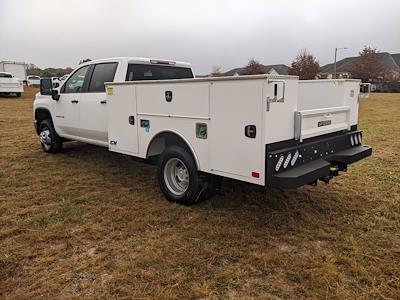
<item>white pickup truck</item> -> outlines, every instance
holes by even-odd
[[[18,97],[20,97],[22,92],[24,91],[23,86],[23,81],[20,79],[14,77],[11,73],[5,72],[0,72],[0,94],[8,94],[6,95],[14,94]]]
[[[45,152],[56,152],[62,149],[62,142],[74,140],[107,147],[111,151],[142,158],[158,158],[158,178],[160,187],[167,199],[184,204],[192,204],[213,194],[220,187],[222,176],[265,186],[286,189],[315,183],[319,180],[327,182],[341,171],[346,171],[349,164],[371,155],[372,148],[362,144],[362,133],[357,129],[360,81],[356,80],[332,80],[300,81],[294,76],[262,75],[195,79],[189,63],[139,58],[113,58],[91,61],[79,66],[58,89],[52,89],[51,83],[42,79],[41,92],[37,94],[34,103],[34,118],[37,132]]]

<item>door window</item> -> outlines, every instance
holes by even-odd
[[[87,71],[89,70],[89,66],[84,66],[76,71],[68,80],[65,85],[64,93],[79,93],[83,90],[82,89]]]
[[[105,82],[113,82],[117,66],[117,63],[104,63],[100,64],[96,64],[93,71],[89,86],[89,92],[105,92]]]

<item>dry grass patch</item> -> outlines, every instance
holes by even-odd
[[[43,153],[33,128],[32,105],[35,90],[28,87],[22,99],[0,97],[0,298],[121,298],[341,298],[397,298],[400,293],[400,94],[375,94],[361,103],[360,126],[364,131],[364,141],[374,147],[373,157],[352,166],[347,174],[337,178],[329,185],[321,184],[288,192],[270,191],[245,183],[227,180],[224,185],[225,195],[192,207],[185,207],[167,202],[158,189],[153,166],[136,161],[126,156],[109,153],[107,149],[78,143],[70,143],[61,154],[51,155]]]

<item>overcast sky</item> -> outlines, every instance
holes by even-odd
[[[379,50],[394,53],[400,52],[400,0],[344,0],[328,1],[306,0],[279,0],[274,1],[248,0],[239,1],[229,0],[101,0],[0,0],[0,60],[8,60],[30,62],[42,67],[75,67],[80,59],[122,56],[135,56],[172,59],[191,62],[196,74],[209,73],[213,66],[220,66],[224,71],[245,65],[249,58],[254,58],[265,64],[289,64],[301,49],[306,48],[315,55],[322,65],[333,61],[335,47],[349,47],[339,53],[339,58],[355,55],[366,45],[376,46]]]

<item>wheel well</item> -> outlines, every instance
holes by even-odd
[[[153,137],[148,147],[146,157],[147,158],[160,155],[167,147],[175,145],[181,147],[191,154],[195,162],[197,167],[198,167],[196,156],[186,141],[182,137],[175,133],[171,132],[162,132]]]
[[[36,130],[38,134],[40,124],[43,120],[48,119],[51,121],[52,121],[51,115],[49,111],[47,109],[41,108],[39,108],[35,110],[35,115],[36,125],[37,123]]]

